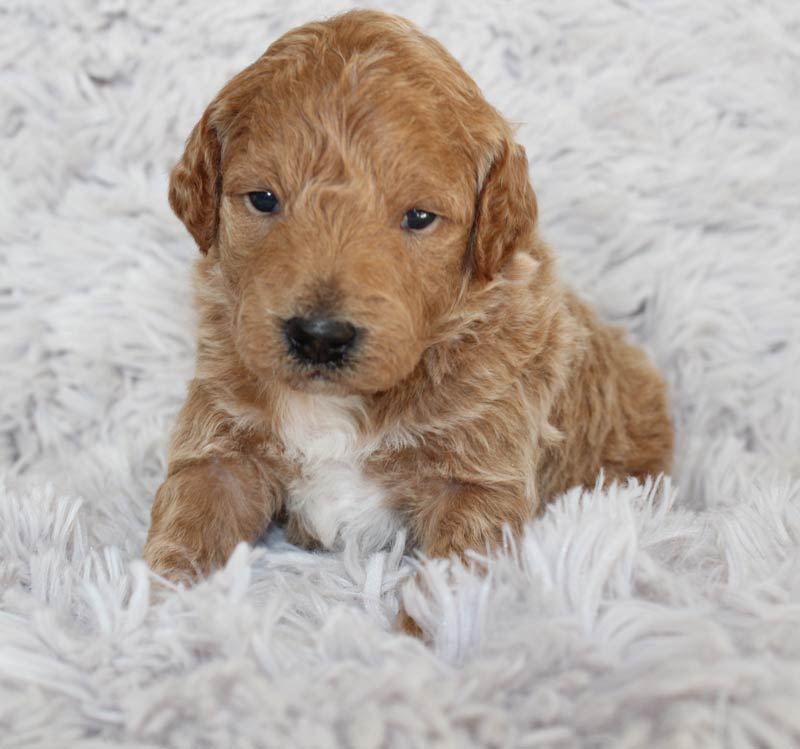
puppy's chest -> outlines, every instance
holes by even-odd
[[[364,468],[375,446],[364,439],[358,428],[356,418],[359,401],[355,398],[349,398],[292,393],[286,399],[281,421],[281,436],[287,456],[296,469],[287,487],[286,510],[295,515],[306,531],[318,539],[323,546],[330,549],[341,548],[348,542],[354,542],[364,551],[377,550],[391,543],[401,524],[399,514],[389,507],[387,492],[379,482],[366,474]]]

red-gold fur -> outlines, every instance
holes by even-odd
[[[364,485],[379,489],[384,509],[408,528],[410,541],[428,555],[444,556],[495,545],[508,525],[515,534],[553,498],[573,485],[592,485],[602,468],[608,480],[668,471],[673,439],[663,382],[642,353],[604,323],[556,278],[551,254],[536,232],[537,208],[523,149],[513,141],[511,129],[447,52],[403,19],[361,10],[289,32],[221,90],[193,131],[170,181],[170,203],[200,246],[195,288],[200,318],[196,375],[174,432],[168,475],[156,498],[145,556],[153,569],[172,577],[203,575],[223,562],[239,540],[254,541],[274,517],[284,517],[290,539],[309,545],[324,542],[302,497],[287,501],[312,464],[302,447],[328,429],[344,448],[313,465],[340,467],[342,453],[352,457]],[[358,325],[366,334],[348,367],[314,372],[290,357],[282,331],[286,319],[320,310]],[[247,206],[247,192],[270,189],[281,198],[281,213],[265,217]],[[423,208],[444,217],[428,230],[415,233],[401,228],[401,219],[410,208]],[[315,415],[309,432],[303,432],[303,414]]]

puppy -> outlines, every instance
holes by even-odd
[[[174,430],[167,478],[157,493],[144,557],[155,571],[175,580],[191,580],[223,564],[238,541],[254,542],[272,520],[282,518],[291,542],[334,550],[354,541],[366,552],[388,545],[403,526],[413,547],[432,557],[496,547],[506,526],[516,535],[549,501],[574,485],[593,486],[601,469],[608,481],[668,471],[673,439],[663,380],[621,331],[604,325],[556,276],[551,253],[537,234],[537,207],[523,148],[514,142],[510,127],[447,51],[404,19],[370,11],[356,11],[290,31],[222,89],[195,126],[170,181],[170,204],[200,247],[195,289],[199,320],[196,374]]]

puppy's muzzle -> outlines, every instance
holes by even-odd
[[[285,323],[285,332],[289,347],[294,356],[302,362],[307,364],[336,366],[342,364],[355,342],[357,335],[356,328],[348,322],[319,317],[304,318],[294,317]]]

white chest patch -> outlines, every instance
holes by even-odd
[[[327,549],[338,549],[353,541],[364,552],[377,550],[390,544],[401,525],[398,514],[386,506],[386,495],[380,485],[364,477],[361,466],[373,447],[365,442],[359,433],[355,417],[361,404],[358,396],[344,397],[291,393],[285,400],[281,423],[282,438],[289,458],[299,463],[301,475],[288,486],[287,509],[301,516],[305,525]]]

